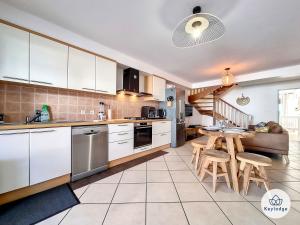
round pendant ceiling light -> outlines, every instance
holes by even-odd
[[[191,47],[211,42],[220,38],[225,32],[225,27],[219,18],[211,14],[207,13],[201,13],[201,6],[196,6],[193,10],[193,14],[185,18],[178,24],[173,32],[172,39],[175,46],[182,48]]]
[[[224,74],[222,78],[222,82],[223,86],[229,86],[233,84],[234,84],[234,77],[232,73],[230,72],[230,68],[226,68],[223,70],[225,70]]]

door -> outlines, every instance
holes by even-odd
[[[52,86],[54,87],[67,88],[67,79],[68,57],[68,46],[59,43],[30,33],[30,83],[34,84]]]
[[[70,47],[69,50],[68,76],[68,88],[73,89],[89,91],[95,91],[95,55],[90,54],[86,52],[75,49]]]
[[[11,81],[29,83],[29,33],[19,29],[0,23],[0,79],[5,80]]]
[[[98,57],[96,57],[96,92],[115,95],[116,93],[116,69],[117,67],[115,62]]]
[[[1,145],[0,158],[0,194],[11,191],[28,186],[29,186],[29,130],[12,130],[10,131],[4,131],[0,132],[0,141]]]
[[[55,128],[33,129],[30,130],[30,185],[32,185],[71,173],[71,127],[62,127],[60,128]]]
[[[288,90],[280,90],[279,93],[279,122],[289,133],[289,137],[290,141],[300,141],[300,89],[290,89]]]

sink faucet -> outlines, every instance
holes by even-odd
[[[31,116],[26,116],[25,123],[28,124],[29,124],[35,121],[36,122],[40,122],[41,112],[40,110],[37,110],[35,115],[31,118],[29,117]]]

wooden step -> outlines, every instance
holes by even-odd
[[[197,106],[198,104],[198,106],[201,105],[201,106],[206,105],[213,106],[213,102],[197,102],[197,104],[193,104]]]

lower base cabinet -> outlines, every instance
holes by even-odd
[[[30,185],[32,185],[55,178],[61,176],[71,173],[71,127],[62,127],[60,128],[52,128],[34,129],[30,130]]]
[[[24,187],[29,186],[29,130],[13,130],[9,131],[4,131],[0,132],[0,194],[15,190]]]
[[[130,140],[125,140],[109,143],[109,161],[110,161],[127,156],[133,154],[133,139],[128,139]]]
[[[152,148],[154,148],[168,144],[172,143],[171,142],[171,133],[169,132],[165,132],[167,133],[153,134],[152,137]]]

